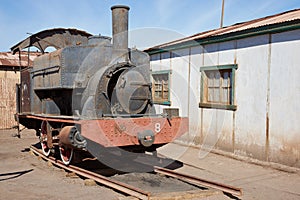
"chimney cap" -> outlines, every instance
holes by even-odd
[[[124,8],[128,10],[131,8],[125,5],[115,5],[111,7],[111,10],[118,8]]]

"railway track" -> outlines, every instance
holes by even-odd
[[[38,156],[51,163],[55,166],[65,169],[67,171],[72,172],[82,177],[93,180],[96,182],[128,195],[129,195],[138,199],[158,199],[165,198],[169,194],[159,195],[155,194],[149,191],[144,190],[129,184],[107,177],[95,172],[77,166],[71,165],[66,166],[63,162],[51,156],[47,157],[37,148],[34,146],[29,147],[33,153]],[[186,191],[187,194],[189,194],[188,197],[196,198],[205,197],[212,195],[217,194],[216,191],[219,191],[236,196],[241,196],[243,191],[239,188],[207,180],[196,177],[189,175],[176,172],[165,168],[154,166],[154,172],[158,174],[177,179],[189,184],[197,186],[201,188],[209,188],[205,190]],[[184,192],[173,193],[169,195],[172,196],[172,195],[177,197],[181,195],[185,199]]]

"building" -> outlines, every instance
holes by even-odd
[[[33,59],[39,54],[31,52],[28,57],[28,52],[22,52],[18,54],[13,55],[12,53],[8,52],[1,52],[0,55],[0,114],[1,118],[0,123],[0,129],[7,129],[12,128],[17,125],[17,124],[14,118],[14,113],[15,115],[17,106],[16,104],[16,87],[20,82],[20,71],[25,68],[29,66],[30,67],[33,63]]]
[[[224,152],[229,152],[234,156],[244,156],[268,162],[277,163],[300,168],[300,106],[299,102],[300,96],[300,9],[279,14],[193,35],[188,37],[150,48],[146,50],[151,57],[151,67],[153,75],[153,92],[157,110],[162,112],[162,108],[170,106],[180,108],[180,116],[189,116],[190,122],[189,133],[179,140],[183,142],[198,145],[204,148]]]

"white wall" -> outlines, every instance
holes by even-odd
[[[200,98],[200,66],[202,66],[203,62],[203,48],[200,46],[196,46],[198,47],[194,47],[190,48],[190,57],[189,78],[189,93],[188,112],[189,120],[189,135],[190,140],[194,140],[196,142],[200,143],[201,123],[201,114],[199,111],[198,106]]]
[[[248,38],[237,41],[237,62],[239,66],[236,75],[236,103],[238,107],[236,114],[235,148],[239,153],[258,158],[263,160],[266,159],[265,149],[266,139],[266,112],[267,88],[269,57],[269,35],[264,35],[262,36]]]
[[[180,116],[189,116],[190,125],[189,134],[184,140],[188,139],[194,143],[227,151],[267,161],[273,161],[293,166],[300,167],[300,106],[299,102],[300,96],[300,74],[299,70],[300,64],[299,52],[300,46],[300,30],[286,32],[270,35],[269,34],[232,41],[195,47],[174,51],[179,57],[170,57],[151,62],[152,71],[168,69],[172,71],[171,80],[171,107],[180,107]],[[224,65],[237,63],[238,67],[235,74],[235,99],[236,111],[204,108],[199,108],[200,96],[200,67],[205,66]],[[160,63],[161,67],[154,66]],[[163,106],[156,106],[160,109]]]
[[[188,99],[189,83],[189,74],[188,76],[189,70],[189,49],[186,49],[182,50],[172,51],[171,68],[172,72],[170,86],[171,84],[171,93],[170,97],[171,101],[171,107],[177,108],[181,108],[179,110],[179,115],[183,117],[188,117],[188,103],[189,97]]]
[[[283,162],[284,164],[288,164],[292,166],[300,167],[300,87],[300,56],[299,52],[300,48],[300,30],[297,30],[288,32],[276,34],[272,35],[271,65],[270,72],[270,110],[269,114],[270,128],[270,160],[276,162]]]

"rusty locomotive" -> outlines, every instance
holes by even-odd
[[[100,160],[102,148],[136,153],[153,152],[159,147],[170,142],[187,131],[187,118],[179,117],[177,112],[169,108],[162,113],[156,113],[152,100],[152,87],[150,75],[150,60],[148,54],[134,48],[128,48],[128,16],[129,6],[112,6],[112,26],[113,31],[112,38],[103,36],[92,36],[84,32],[72,29],[52,29],[56,33],[49,34],[44,32],[34,35],[11,48],[13,54],[29,46],[35,46],[41,49],[43,54],[34,60],[34,66],[21,72],[21,83],[18,90],[19,102],[16,120],[27,128],[34,129],[39,137],[43,152],[46,156],[58,151],[62,160],[67,165],[73,160],[73,152],[87,151]],[[50,53],[43,53],[46,46],[52,46],[57,49]]]

